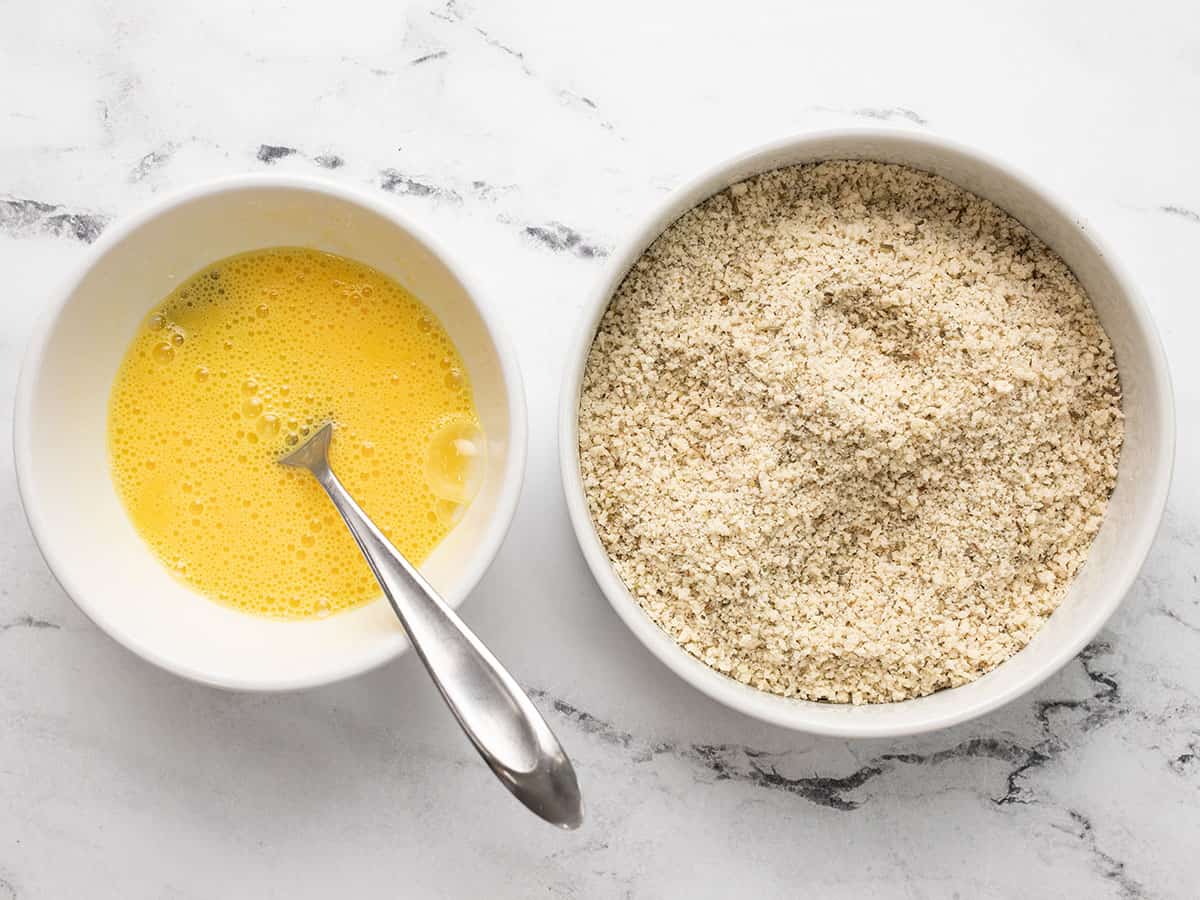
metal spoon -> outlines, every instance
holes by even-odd
[[[548,725],[512,677],[431,586],[366,516],[331,470],[327,457],[333,426],[327,423],[302,445],[278,461],[284,465],[307,469],[315,476],[346,523],[417,652],[454,716],[489,767],[514,796],[543,819],[566,829],[576,829],[582,822],[582,799],[572,765]]]

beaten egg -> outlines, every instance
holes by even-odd
[[[169,569],[206,596],[246,612],[286,618],[320,617],[373,600],[380,592],[361,554],[318,484],[308,473],[278,465],[277,459],[327,420],[335,423],[330,462],[345,486],[397,548],[418,565],[457,522],[479,486],[484,467],[485,443],[464,365],[448,334],[430,310],[392,279],[363,263],[306,248],[271,248],[223,259],[186,279],[146,317],[121,364],[111,392],[108,435],[112,470],[117,491],[136,529]]]

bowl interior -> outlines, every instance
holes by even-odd
[[[62,307],[28,358],[15,429],[23,499],[37,538],[53,571],[82,609],[115,638],[145,657],[191,678],[232,687],[274,689],[321,683],[361,671],[397,655],[408,643],[383,600],[321,621],[288,622],[257,618],[225,608],[197,594],[168,574],[134,530],[113,487],[107,455],[106,432],[109,391],[118,366],[145,313],[180,281],[207,264],[233,254],[268,246],[299,245],[333,252],[364,262],[397,279],[433,310],[459,348],[474,387],[476,403],[490,447],[483,487],[463,518],[420,569],[451,605],[459,604],[490,561],[510,520],[523,464],[524,421],[518,385],[505,366],[492,331],[461,280],[421,237],[386,209],[336,189],[260,180],[231,183],[177,199],[124,229],[98,249],[99,256],[67,294]]]
[[[860,131],[820,134],[777,143],[751,152],[717,168],[677,192],[614,259],[574,349],[563,398],[560,452],[569,510],[590,568],[619,615],[659,658],[696,687],[732,707],[774,723],[806,731],[846,736],[886,736],[914,733],[953,724],[992,709],[1039,683],[1080,651],[1115,610],[1148,552],[1164,508],[1173,458],[1174,426],[1169,376],[1156,331],[1143,307],[1085,225],[1024,179],[970,151],[913,133]],[[649,619],[614,572],[593,528],[584,498],[577,453],[577,411],[583,371],[591,341],[609,299],[637,258],[676,218],[707,197],[742,179],[782,166],[839,158],[864,159],[903,164],[936,173],[1007,210],[1062,256],[1084,286],[1114,346],[1122,383],[1126,433],[1116,485],[1102,529],[1061,606],[1026,648],[975,682],[917,699],[859,707],[794,700],[759,691],[717,673],[687,653]]]

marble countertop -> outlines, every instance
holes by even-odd
[[[1097,3],[739,3],[706,11],[697,3],[618,0],[597,6],[557,2],[207,3],[196,9],[144,0],[6,4],[0,19],[0,417],[8,430],[20,353],[51,288],[112,219],[137,209],[162,191],[226,173],[273,170],[318,174],[370,190],[434,227],[489,287],[518,349],[527,382],[532,444],[525,490],[509,540],[463,614],[541,702],[580,770],[591,817],[579,833],[558,833],[521,811],[477,761],[411,655],[370,675],[328,688],[283,696],[237,695],[188,684],[135,658],[93,627],[54,583],[29,533],[16,494],[9,441],[0,448],[0,900],[69,897],[724,897],[1195,897],[1200,866],[1200,478],[1200,356],[1193,347],[1200,318],[1193,265],[1200,236],[1200,22],[1189,2]],[[899,741],[848,742],[787,733],[723,709],[674,678],[623,628],[590,579],[568,524],[555,461],[555,406],[567,339],[606,254],[662,194],[710,162],[782,133],[863,122],[930,131],[990,150],[1066,196],[1118,250],[1156,315],[1173,366],[1179,414],[1178,467],[1165,524],[1134,590],[1096,642],[1040,689],[991,715],[948,731]]]

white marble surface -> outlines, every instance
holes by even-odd
[[[477,762],[411,657],[349,683],[289,696],[237,696],[184,683],[132,657],[87,622],[53,581],[30,538],[16,497],[8,439],[0,452],[0,900],[67,897],[620,896],[1193,897],[1200,889],[1200,435],[1195,261],[1200,240],[1200,23],[1190,2],[966,4],[691,2],[394,2],[165,4],[142,0],[0,6],[0,415],[7,430],[21,349],[50,289],[105,224],[167,189],[226,173],[271,169],[315,173],[370,189],[434,226],[489,285],[516,343],[526,374],[532,433],[527,485],[511,536],[464,615],[542,700],[580,769],[591,817],[580,833],[559,834],[520,811]],[[554,409],[565,344],[604,255],[658,196],[710,161],[780,133],[864,121],[927,130],[993,150],[1075,202],[1121,253],[1156,314],[1172,361],[1180,415],[1179,464],[1165,526],[1136,588],[1096,644],[1038,691],[979,721],[918,739],[864,743],[812,738],[761,725],[717,706],[670,676],[619,624],[587,574],[566,520],[554,455]]]

